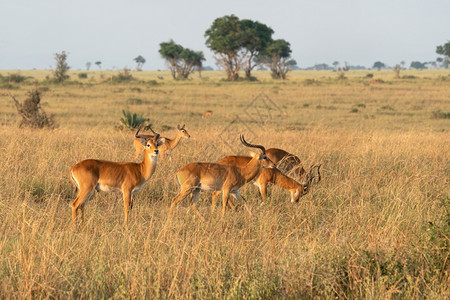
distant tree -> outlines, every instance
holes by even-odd
[[[99,67],[97,68],[101,69],[101,66],[102,62],[100,61],[96,61],[95,64]]]
[[[140,55],[135,58],[134,57],[134,62],[135,60],[137,64],[136,69],[138,71],[142,71],[143,63],[144,65],[146,61],[145,58]]]
[[[244,32],[243,45],[246,51],[246,57],[244,63],[244,67],[246,78],[249,79],[251,78],[251,71],[259,64],[259,60],[257,58],[258,55],[263,52],[272,41],[272,35],[274,32],[270,27],[257,21],[253,21],[248,19],[240,20],[241,28]]]
[[[203,52],[199,51],[194,51],[177,44],[172,40],[168,42],[164,42],[160,43],[160,48],[159,52],[161,56],[165,59],[171,73],[173,79],[186,79],[196,67],[200,71],[202,66],[202,61],[205,60]]]
[[[443,56],[442,61],[445,67],[450,67],[450,41],[449,41],[443,45],[440,45],[436,47],[436,53]]]
[[[372,68],[374,69],[378,69],[379,70],[386,67],[386,65],[380,61],[376,61],[373,66]]]
[[[89,71],[92,64],[90,63],[92,62],[86,62],[86,70]]]
[[[62,53],[55,53],[54,57],[56,62],[55,70],[53,71],[55,79],[58,82],[62,82],[69,78],[68,74],[67,73],[70,68],[67,62],[67,58],[68,54],[64,51],[60,52]]]
[[[237,80],[239,77],[238,71],[239,72],[245,59],[245,53],[243,50],[243,46],[246,36],[239,18],[233,15],[216,18],[210,28],[206,30],[205,34],[207,47],[211,49],[215,54],[216,63],[226,71],[228,80]]]
[[[426,67],[426,63],[422,63],[418,61],[413,61],[412,63],[411,61],[410,68],[419,69],[425,69]]]
[[[290,43],[282,39],[277,39],[272,42],[261,55],[260,57],[270,69],[272,78],[277,79],[286,79],[286,74],[296,66],[296,61],[290,57],[292,51],[290,48]]]
[[[335,61],[331,64],[334,66],[334,70],[338,70],[339,62],[337,61]]]
[[[400,78],[400,72],[402,68],[400,64],[396,64],[392,69],[393,70],[395,74],[395,78]]]

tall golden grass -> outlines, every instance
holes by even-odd
[[[84,81],[72,74],[73,81],[60,86],[47,83],[43,74],[21,71],[33,78],[19,84],[8,84],[0,91],[0,233],[0,298],[343,298],[428,298],[443,299],[449,297],[450,171],[450,122],[433,112],[450,112],[450,77],[443,70],[409,74],[409,78],[393,79],[394,73],[374,73],[377,82],[365,77],[367,71],[349,73],[347,80],[339,80],[333,72],[293,72],[287,82],[272,81],[266,73],[257,73],[260,82],[223,82],[217,72],[205,72],[202,79],[174,83],[164,72],[134,72],[135,82],[114,84],[94,76]],[[181,202],[170,223],[167,218],[171,198],[179,191],[172,177],[178,169],[193,161],[215,161],[225,155],[246,153],[247,149],[239,143],[238,133],[243,133],[250,142],[281,148],[298,155],[306,166],[319,162],[323,165],[323,180],[296,204],[292,204],[286,191],[272,187],[267,203],[262,203],[256,187],[248,185],[241,190],[252,212],[251,216],[243,209],[228,211],[223,219],[219,210],[210,215],[211,194],[202,193],[198,208],[207,219],[203,223],[189,207],[187,200]],[[129,162],[133,156],[133,132],[116,130],[124,107],[150,118],[154,129],[169,137],[174,137],[177,123],[185,123],[192,138],[181,142],[165,161],[159,161],[156,173],[140,193],[136,194],[128,231],[123,226],[123,207],[120,193],[97,193],[87,205],[85,224],[78,230],[71,229],[69,204],[76,196],[68,177],[69,167],[86,157]],[[42,96],[43,108],[49,113],[55,113],[59,127],[53,130],[34,130],[16,127],[18,118],[8,92],[20,99],[34,86],[45,90]],[[205,109],[215,111],[211,118],[200,118]]]

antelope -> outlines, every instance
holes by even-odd
[[[198,162],[189,164],[179,170],[175,175],[176,180],[181,187],[179,194],[175,196],[172,200],[170,208],[169,217],[172,215],[176,204],[191,194],[191,206],[201,219],[203,218],[196,208],[196,204],[201,190],[206,191],[222,191],[222,216],[224,216],[227,202],[230,194],[239,200],[246,202],[239,192],[239,188],[256,177],[263,168],[271,168],[275,167],[274,163],[267,157],[265,148],[260,145],[254,145],[247,142],[242,134],[240,138],[241,143],[247,147],[256,148],[261,150],[260,154],[255,153],[248,163],[240,167],[215,163],[203,162]],[[215,205],[212,206],[211,214],[214,210]],[[230,200],[230,206],[234,207],[231,202]]]
[[[305,176],[306,172],[303,167],[300,159],[296,156],[287,152],[284,150],[276,148],[271,148],[266,151],[267,156],[276,164],[278,170],[286,174],[291,175],[296,179],[300,179],[300,178]]]
[[[265,201],[267,196],[267,186],[273,184],[281,187],[289,191],[291,195],[290,201],[293,203],[299,201],[299,198],[308,193],[311,185],[315,176],[312,169],[317,168],[318,177],[317,184],[321,179],[320,170],[321,164],[311,166],[310,171],[305,177],[305,181],[300,183],[284,174],[276,168],[267,169],[263,169],[260,173],[254,180],[254,184],[259,188],[262,199]],[[246,165],[252,158],[248,156],[226,156],[219,160],[217,163],[233,165],[240,167]],[[215,192],[212,197],[217,197],[220,192]]]
[[[166,140],[149,128],[154,134],[154,139],[147,136],[139,136],[140,143],[145,147],[143,160],[141,163],[127,162],[114,162],[101,160],[91,159],[80,161],[71,168],[69,177],[78,192],[77,196],[71,204],[73,226],[76,227],[77,214],[77,210],[81,209],[82,224],[84,221],[84,207],[94,192],[94,190],[107,192],[120,189],[123,195],[124,207],[124,223],[126,227],[128,223],[128,213],[133,205],[132,198],[134,193],[138,192],[151,177],[155,171],[157,162],[158,148]]]
[[[182,137],[183,138],[190,138],[190,135],[185,128],[185,123],[183,126],[177,125],[178,132],[174,139],[164,138],[165,140],[164,144],[159,148],[161,159],[164,160],[165,158],[165,153],[175,148],[179,143]],[[134,142],[134,146],[136,151],[135,153],[134,160],[136,160],[139,156],[142,151],[143,151],[144,147],[141,143],[140,140],[141,137],[147,137],[151,139],[155,138],[154,137],[153,135],[139,135],[139,133],[140,129],[139,128],[135,135]],[[148,126],[143,129],[146,130],[150,127]]]
[[[205,118],[209,116],[212,116],[213,112],[212,110],[208,110],[204,112],[202,116],[202,118]]]

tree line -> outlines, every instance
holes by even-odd
[[[292,50],[289,42],[283,39],[273,39],[274,30],[265,24],[248,19],[240,19],[233,14],[214,19],[212,24],[204,33],[206,46],[214,53],[214,58],[219,68],[225,71],[228,80],[233,81],[238,80],[240,71],[244,71],[246,80],[253,80],[252,71],[256,68],[268,68],[271,72],[272,79],[286,79],[286,74],[296,67],[297,63],[291,56]],[[173,79],[187,79],[192,72],[198,71],[200,76],[205,58],[202,51],[197,51],[186,48],[172,40],[161,42],[159,52],[171,73]],[[446,44],[437,46],[435,51],[439,56],[435,62],[424,62],[412,61],[410,68],[422,69],[429,66],[437,67],[438,63],[441,67],[450,67],[450,40]],[[67,55],[64,51],[60,54],[55,54],[57,65],[55,75],[60,82],[65,79],[65,73],[69,68],[65,62]],[[140,55],[133,59],[137,64],[136,70],[140,71],[145,63],[145,58]],[[336,71],[347,71],[350,67],[346,61],[343,67],[339,67],[339,62],[335,61],[333,65]],[[372,68],[378,69],[389,68],[382,61],[376,61]],[[392,68],[397,74],[404,67],[405,63],[401,62]],[[316,64],[313,69],[331,69],[327,64]],[[94,63],[101,69],[101,60]],[[89,61],[86,65],[88,71],[91,66]]]

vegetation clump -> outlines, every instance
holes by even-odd
[[[142,114],[131,113],[130,111],[126,110],[122,110],[123,117],[120,120],[121,125],[121,129],[125,128],[134,129],[138,127],[148,121],[148,119],[144,118]]]
[[[15,97],[11,95],[12,99],[14,101],[18,114],[23,118],[20,124],[21,128],[23,126],[35,128],[45,128],[43,127],[53,128],[55,125],[54,119],[54,115],[47,115],[40,105],[41,99],[39,90],[34,89],[27,92],[28,98],[22,103],[15,99]]]

